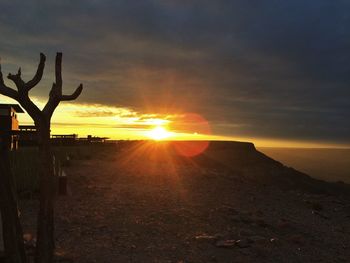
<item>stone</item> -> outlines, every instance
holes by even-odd
[[[236,245],[236,241],[234,240],[220,240],[216,242],[215,245],[216,247],[223,248],[232,248]]]
[[[217,236],[209,235],[205,234],[201,234],[203,235],[199,235],[194,238],[198,241],[211,242],[209,243],[215,242],[218,238]]]
[[[256,236],[251,236],[248,238],[248,242],[249,241],[253,243],[262,243],[266,242],[266,238],[262,236],[254,235]]]
[[[250,243],[248,239],[241,239],[239,240],[238,240],[234,243],[240,248],[245,248],[250,247]]]
[[[270,242],[274,244],[277,244],[279,241],[279,239],[277,238],[270,238]]]

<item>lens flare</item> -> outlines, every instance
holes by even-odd
[[[211,130],[210,126],[208,122],[205,118],[198,114],[194,113],[188,113],[183,116],[182,121],[178,125],[177,129],[184,131],[186,133],[194,135],[194,138],[198,135],[211,135]],[[174,142],[174,146],[177,152],[181,155],[188,157],[192,157],[198,155],[202,153],[207,149],[209,145],[209,141],[201,140],[186,140],[182,141]]]

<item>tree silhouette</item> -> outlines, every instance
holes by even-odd
[[[57,53],[55,63],[55,81],[52,86],[47,103],[42,110],[29,98],[29,91],[37,85],[42,79],[46,59],[45,55],[40,53],[40,61],[37,70],[34,76],[30,81],[26,82],[21,78],[21,67],[16,74],[9,74],[7,78],[14,82],[17,90],[10,88],[4,82],[0,64],[0,93],[17,101],[33,119],[38,135],[39,152],[40,162],[40,205],[38,218],[37,235],[36,263],[49,263],[53,262],[54,243],[54,212],[55,184],[53,160],[53,153],[50,144],[50,134],[51,118],[56,108],[61,101],[69,101],[77,99],[81,93],[83,88],[82,84],[70,95],[63,95],[62,90],[62,53]]]

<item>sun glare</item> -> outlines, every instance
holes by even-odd
[[[160,126],[155,127],[155,128],[148,132],[147,136],[154,140],[163,140],[170,137],[172,134],[171,132],[167,131],[164,127]]]

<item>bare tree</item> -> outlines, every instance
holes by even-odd
[[[81,93],[83,88],[82,84],[70,95],[63,95],[62,90],[62,53],[57,53],[55,63],[55,79],[50,92],[48,101],[42,110],[37,107],[29,97],[29,91],[37,85],[42,78],[46,59],[45,55],[40,53],[40,61],[36,73],[30,81],[26,82],[21,78],[21,69],[19,68],[17,74],[9,74],[8,79],[12,80],[16,86],[17,90],[12,89],[5,84],[3,78],[0,67],[0,93],[17,101],[33,119],[38,133],[39,152],[41,165],[40,166],[40,205],[38,219],[37,238],[36,263],[49,263],[53,262],[54,244],[54,212],[55,184],[53,160],[53,153],[50,144],[50,132],[51,118],[56,108],[61,101],[69,101],[77,99]]]

